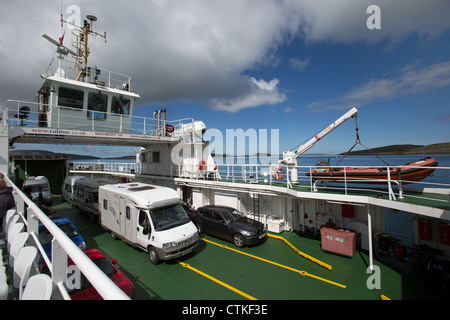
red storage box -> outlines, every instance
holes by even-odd
[[[323,227],[321,230],[321,244],[322,250],[328,251],[352,257],[356,249],[356,236],[355,232],[339,229],[340,230]]]

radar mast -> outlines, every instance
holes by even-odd
[[[64,23],[72,25],[72,33],[75,39],[72,43],[74,50],[70,52],[75,60],[75,64],[74,69],[78,72],[76,80],[84,82],[85,78],[89,76],[88,59],[90,53],[88,40],[90,35],[98,36],[104,39],[106,44],[106,31],[102,34],[98,33],[93,30],[93,23],[98,20],[95,16],[91,15],[87,15],[85,20],[83,22],[83,26],[78,26],[73,23],[67,21],[63,19],[63,15],[61,12],[61,26],[63,27]]]

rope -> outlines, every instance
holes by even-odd
[[[361,143],[359,135],[359,131],[358,124],[357,115],[353,116],[355,119],[355,125],[356,137],[356,141],[354,145],[350,148],[338,162],[336,165],[337,167],[341,162],[351,151],[355,146],[359,144],[360,145],[365,148],[365,149],[371,153],[386,165],[389,166],[389,164],[370,149],[365,146]]]

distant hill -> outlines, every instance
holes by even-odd
[[[52,155],[61,154],[59,153],[55,153],[50,151],[40,150],[11,150],[9,153],[10,157],[15,156],[41,156]],[[67,154],[63,153],[65,155],[69,155],[72,160],[87,159],[101,159],[93,156],[85,155],[71,154]]]
[[[429,145],[411,145],[407,144],[403,145],[393,145],[375,148],[369,149],[373,152],[380,155],[400,155],[419,154],[417,155],[426,154],[450,154],[450,142],[445,143],[441,143]],[[349,154],[354,155],[369,155],[372,153],[367,150],[351,151]]]

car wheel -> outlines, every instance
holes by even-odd
[[[233,242],[237,247],[241,248],[245,246],[245,241],[244,237],[240,234],[235,234],[233,237]]]
[[[157,252],[155,248],[153,247],[149,247],[148,250],[148,255],[151,262],[155,265],[159,264],[160,262],[160,260]]]

